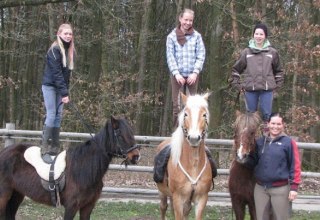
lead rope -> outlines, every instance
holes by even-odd
[[[196,185],[204,171],[206,167],[207,163],[207,157],[205,157],[205,162],[204,166],[201,171],[197,178],[194,180],[186,171],[183,167],[179,159],[178,164],[182,171],[188,178],[189,180],[192,184],[192,185]]]

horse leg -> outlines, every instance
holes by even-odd
[[[64,220],[73,220],[78,210],[76,207],[78,206],[74,205],[72,206],[65,206]]]
[[[163,193],[160,192],[159,194],[160,200],[160,208],[161,216],[161,220],[165,220],[167,208],[168,206],[167,200],[167,196]]]
[[[16,213],[18,209],[24,198],[24,195],[19,193],[15,191],[12,194],[10,199],[7,204],[6,211],[6,219],[10,219],[14,220],[15,218]]]
[[[200,198],[195,207],[195,214],[196,220],[201,220],[202,218],[203,212],[206,206],[208,198],[208,195],[203,195],[205,196],[202,196],[201,200]]]
[[[231,196],[232,206],[232,207],[234,211],[236,218],[236,220],[243,220],[245,215],[245,204],[242,200],[233,198]]]
[[[256,215],[256,211],[254,201],[253,199],[251,202],[250,201],[248,205],[249,211],[249,215],[250,213],[251,220],[256,220],[257,219]]]
[[[7,210],[8,204],[12,195],[12,190],[3,186],[0,185],[0,220],[8,219],[7,218]]]
[[[173,194],[172,197],[173,206],[174,212],[175,220],[183,220],[184,218],[183,216],[184,202],[180,197],[181,196]]]
[[[92,202],[86,205],[86,206],[81,208],[80,211],[80,220],[90,220],[90,216],[94,207],[95,207],[95,202]]]

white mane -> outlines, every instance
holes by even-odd
[[[172,164],[177,165],[181,155],[183,141],[185,137],[183,131],[182,126],[184,118],[184,112],[185,108],[187,108],[191,109],[198,108],[199,109],[203,107],[206,108],[208,114],[207,117],[208,122],[209,120],[209,115],[207,98],[207,94],[203,95],[199,95],[189,96],[187,99],[185,107],[179,114],[178,118],[179,124],[176,130],[173,132],[171,140],[171,152]]]

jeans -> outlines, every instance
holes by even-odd
[[[259,91],[247,91],[245,92],[246,110],[250,112],[256,112],[258,109],[258,102],[259,104],[259,108],[262,114],[262,117],[263,121],[268,121],[270,116],[272,112],[273,93],[270,89],[270,91],[266,91],[263,90]]]
[[[42,89],[46,111],[45,126],[52,127],[60,127],[61,124],[63,107],[62,98],[60,94],[58,93],[57,89],[51,86],[42,85]]]

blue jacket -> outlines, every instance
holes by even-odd
[[[70,78],[71,70],[70,71],[68,67],[63,67],[62,56],[61,51],[58,45],[51,47],[48,51],[46,57],[46,64],[44,72],[42,81],[42,85],[51,86],[55,87],[60,95],[63,97],[69,96],[69,90],[68,92]]]
[[[258,184],[268,188],[290,184],[292,190],[297,191],[299,185],[301,181],[301,167],[299,153],[297,145],[295,141],[289,137],[283,134],[273,140],[269,137],[263,136],[257,140],[255,153],[251,157],[251,162],[254,168],[254,173]]]

